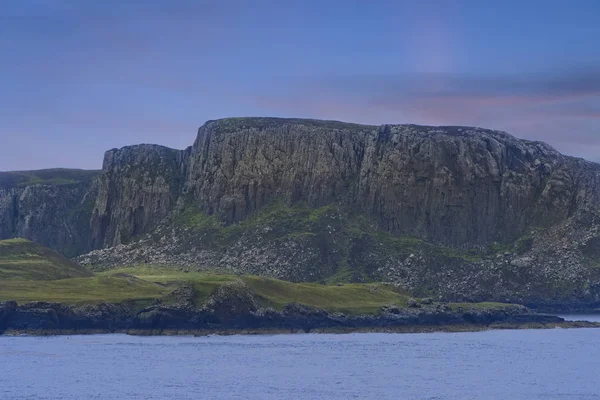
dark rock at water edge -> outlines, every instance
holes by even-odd
[[[217,310],[205,307],[199,310],[158,305],[138,311],[124,305],[104,304],[81,307],[69,307],[62,304],[41,302],[18,305],[14,302],[0,303],[0,331],[39,333],[66,332],[75,333],[129,331],[150,331],[159,333],[164,330],[214,331],[255,329],[259,330],[300,331],[308,332],[315,330],[337,328],[352,329],[410,327],[438,327],[454,325],[479,326],[497,323],[528,324],[532,323],[545,324],[554,324],[564,322],[563,318],[534,313],[523,307],[518,306],[500,310],[489,309],[460,311],[454,311],[439,304],[425,307],[418,310],[409,309],[385,308],[379,315],[347,315],[339,313],[332,313],[298,304],[289,304],[281,311],[262,308],[253,309],[250,303],[243,309],[230,307]]]

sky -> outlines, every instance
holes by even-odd
[[[0,170],[19,170],[58,167],[101,169],[104,150],[139,143],[154,143],[182,149],[192,144],[198,127],[208,120],[236,116],[269,116],[319,118],[371,124],[400,123],[477,126],[507,131],[518,137],[547,142],[564,153],[600,162],[600,0],[505,0],[371,1],[343,0],[206,1],[169,0],[1,0],[0,13]]]

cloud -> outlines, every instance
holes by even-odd
[[[597,157],[590,149],[597,151],[600,146],[600,67],[560,72],[516,75],[474,76],[454,74],[369,75],[314,77],[305,77],[280,83],[279,92],[260,96],[257,100],[267,107],[278,109],[283,112],[305,113],[312,117],[349,120],[356,122],[376,124],[387,123],[412,123],[432,125],[470,125],[505,130],[521,137],[545,141],[570,154],[582,155],[591,159]]]
[[[417,98],[432,99],[457,99],[463,101],[473,101],[512,102],[569,100],[600,96],[600,67],[596,67],[560,73],[548,74],[481,76],[475,76],[455,74],[439,74],[385,75],[364,75],[310,78],[304,79],[299,83],[315,90],[323,90],[341,94],[363,96],[367,98],[384,98],[394,101]]]

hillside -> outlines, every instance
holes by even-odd
[[[238,331],[246,329],[288,331],[322,329],[349,331],[357,329],[415,331],[423,330],[482,329],[500,323],[512,327],[552,327],[565,323],[561,318],[537,314],[520,305],[495,303],[458,303],[414,298],[399,285],[379,282],[330,285],[304,282],[294,283],[265,277],[198,272],[183,268],[144,266],[113,268],[101,273],[94,274],[47,248],[24,239],[0,240],[0,334],[7,330],[14,332],[112,332],[119,330],[158,333],[168,330],[179,332],[234,330]]]
[[[137,302],[148,307],[152,302],[160,301],[168,304],[178,300],[170,294],[183,286],[192,288],[188,299],[199,309],[222,287],[241,281],[247,286],[260,306],[281,310],[285,305],[295,302],[333,312],[346,312],[352,314],[378,314],[383,306],[395,305],[403,308],[407,306],[408,294],[399,291],[391,285],[375,284],[355,284],[340,286],[331,286],[308,283],[297,284],[274,279],[251,276],[239,276],[208,273],[186,272],[170,269],[151,267],[121,268],[98,274],[92,277],[65,279],[55,281],[15,280],[0,280],[0,301],[15,300],[19,302],[50,301],[68,304],[92,304],[104,302]]]
[[[89,277],[93,275],[90,271],[65,257],[43,246],[25,239],[12,239],[0,241],[0,280],[55,280],[71,278]]]
[[[293,283],[263,277],[210,274],[151,267],[116,269],[93,277],[65,279],[54,281],[0,281],[0,331],[36,333],[76,333],[123,332],[143,334],[205,334],[211,332],[269,332],[324,331],[345,332],[358,330],[407,332],[447,330],[478,330],[499,327],[571,327],[596,325],[567,324],[562,318],[535,313],[520,305],[489,303],[471,303],[465,304],[436,302],[431,299],[414,299],[394,285],[381,283],[337,285],[331,286],[312,283]]]

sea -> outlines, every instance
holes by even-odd
[[[0,336],[0,400],[161,399],[397,399],[450,400],[487,399],[535,400],[566,399],[586,400],[600,399],[600,329],[514,330],[496,330],[468,333],[387,334],[379,333],[204,336],[166,336],[144,337],[111,334],[37,337],[25,336]],[[564,316],[572,320],[600,320],[598,315]]]

